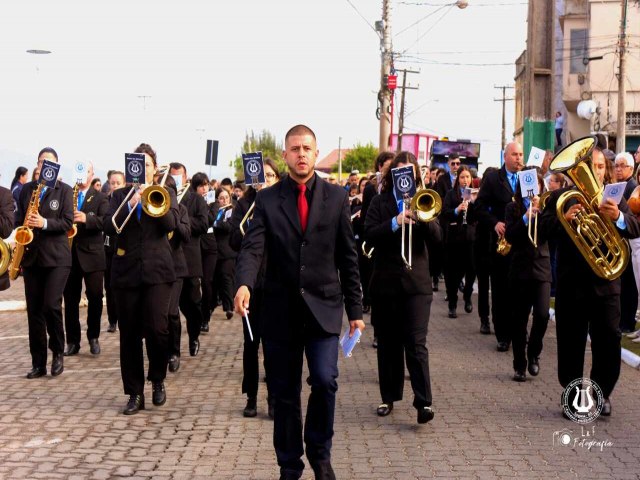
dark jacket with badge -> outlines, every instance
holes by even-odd
[[[209,224],[208,210],[207,205],[203,197],[193,190],[189,189],[182,199],[181,204],[185,206],[188,213],[191,231],[190,239],[183,241],[182,247],[187,264],[188,272],[188,277],[203,277],[202,261],[200,239],[202,235],[206,234]]]
[[[189,277],[189,272],[183,249],[183,244],[191,239],[191,227],[187,210],[183,204],[178,205],[179,209],[178,223],[176,229],[169,235],[170,239],[169,240],[172,250],[172,256],[174,263],[175,274],[177,278],[182,278]]]
[[[73,250],[77,256],[80,267],[85,272],[91,272],[105,270],[106,266],[105,259],[104,241],[102,233],[104,226],[104,219],[108,211],[109,205],[106,195],[90,187],[85,193],[83,204],[80,209],[86,216],[86,223],[77,223],[77,235],[74,237],[72,245]]]
[[[463,212],[455,213],[455,209],[462,203],[462,195],[459,189],[454,190],[452,189],[447,192],[443,202],[442,212],[439,218],[441,224],[446,225],[447,235],[447,244],[461,244],[473,242],[475,238],[476,207],[475,203],[469,203],[467,209],[466,224],[464,224],[465,217]]]
[[[47,220],[47,229],[33,228],[34,237],[32,242],[26,246],[21,266],[28,267],[34,266],[41,267],[71,267],[72,263],[71,251],[69,247],[67,233],[72,228],[73,220],[73,191],[70,186],[62,182],[57,182],[55,188],[47,188],[41,198],[38,210],[40,215]],[[33,181],[25,184],[22,189],[15,216],[15,227],[23,225],[32,194],[37,187],[37,182]]]
[[[0,187],[0,239],[6,238],[10,236],[14,225],[14,203],[11,191],[3,187]],[[4,274],[0,276],[0,291],[8,289],[10,285],[8,274],[6,271]]]

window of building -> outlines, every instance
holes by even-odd
[[[630,129],[636,130],[640,130],[640,112],[626,112],[626,127]]]
[[[570,64],[570,73],[574,74],[581,73],[585,73],[587,66],[583,64],[583,59],[588,57],[588,29],[574,29],[570,31],[570,56],[569,60]]]

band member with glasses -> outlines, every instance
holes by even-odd
[[[134,414],[145,408],[144,386],[145,380],[142,342],[144,337],[149,365],[147,379],[152,382],[153,404],[159,407],[166,402],[165,380],[167,371],[169,327],[168,313],[172,290],[176,277],[168,235],[178,225],[178,210],[176,196],[172,189],[168,189],[169,207],[165,214],[157,217],[148,215],[142,207],[141,196],[146,188],[153,184],[157,167],[155,151],[147,144],[143,143],[134,151],[145,155],[145,184],[139,187],[129,200],[124,201],[131,188],[116,189],[111,198],[109,212],[105,220],[105,231],[110,235],[117,236],[117,249],[113,258],[111,284],[115,295],[120,334],[120,352],[121,372],[125,394],[130,396],[123,412],[126,416]],[[122,226],[130,212],[131,216],[126,226]],[[113,222],[123,229],[118,234]]]
[[[440,231],[437,220],[427,223],[416,222],[412,211],[402,209],[403,199],[396,197],[393,186],[392,168],[413,165],[415,175],[420,171],[414,155],[408,152],[400,152],[393,160],[383,180],[382,192],[372,200],[365,222],[365,239],[376,251],[371,279],[372,313],[376,315],[376,329],[378,336],[378,347],[377,351],[380,391],[382,401],[377,410],[378,416],[388,416],[394,408],[394,402],[402,400],[405,371],[405,356],[414,395],[413,406],[417,409],[417,423],[427,423],[435,416],[431,408],[432,400],[428,355],[426,340],[432,296],[426,240],[431,236],[440,241]],[[401,223],[412,224],[412,269],[407,269],[401,256]]]
[[[29,341],[33,367],[26,377],[30,379],[46,376],[47,350],[47,333],[49,337],[48,345],[53,354],[51,369],[51,376],[59,376],[64,370],[63,352],[64,348],[64,336],[62,310],[63,291],[72,265],[71,252],[69,248],[67,234],[73,223],[73,192],[70,186],[58,180],[54,188],[45,187],[40,196],[40,204],[37,212],[29,212],[30,200],[39,183],[35,180],[24,185],[21,191],[15,216],[15,226],[27,225],[33,232],[33,239],[25,249],[22,261],[25,295],[27,299],[27,313],[29,329]],[[58,156],[55,150],[47,147],[40,151],[35,171],[41,172],[44,160],[58,163]]]

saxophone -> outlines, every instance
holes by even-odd
[[[77,226],[74,222],[71,229],[67,231],[67,236],[69,244],[69,248],[71,249],[73,241],[73,239],[77,234]],[[78,210],[78,203],[79,183],[76,183],[73,189],[73,201],[74,211]]]
[[[38,213],[40,201],[40,195],[45,185],[43,182],[38,184],[36,189],[33,192],[26,211],[23,225],[17,228],[15,234],[15,239],[16,245],[14,248],[9,269],[9,276],[11,280],[16,280],[20,271],[20,267],[26,246],[33,241],[34,235],[32,228],[27,225],[29,216],[33,213]]]

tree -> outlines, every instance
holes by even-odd
[[[282,152],[283,148],[282,143],[277,142],[275,135],[271,133],[267,130],[263,130],[258,136],[252,131],[250,133],[245,133],[245,139],[242,146],[241,152],[245,153],[261,151],[264,159],[268,157],[276,162],[278,169],[282,174],[286,169],[286,165],[282,157]],[[233,162],[236,179],[244,179],[244,174],[242,162],[242,156],[239,154]]]
[[[342,161],[343,173],[357,170],[362,174],[374,170],[375,159],[378,154],[378,150],[370,141],[368,144],[364,145],[357,143],[344,157]],[[337,162],[332,169],[333,172],[338,172],[339,166]]]

